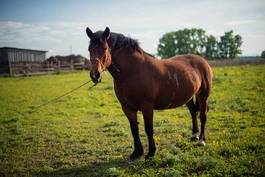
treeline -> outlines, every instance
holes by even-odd
[[[235,35],[232,30],[224,33],[219,39],[212,35],[207,35],[205,31],[206,30],[193,28],[191,29],[185,29],[167,33],[163,35],[159,41],[158,50],[158,55],[162,58],[166,58],[182,54],[195,54],[203,56],[209,59],[233,59],[238,57],[242,52],[240,48],[242,44],[242,38],[239,34]]]

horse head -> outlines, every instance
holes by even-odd
[[[90,39],[90,43],[88,49],[90,56],[91,67],[90,76],[93,82],[98,84],[101,80],[101,75],[111,64],[112,58],[111,60],[110,48],[107,42],[110,36],[110,30],[107,26],[106,28],[103,32],[101,31],[100,31],[93,33],[87,26],[86,31],[87,35]]]

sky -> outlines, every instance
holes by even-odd
[[[149,53],[156,54],[159,40],[165,33],[178,30],[185,28],[202,28],[209,34],[219,37],[226,31],[233,30],[235,34],[241,35],[243,39],[243,46],[242,44],[243,55],[260,55],[265,48],[265,0],[169,0],[84,0],[0,0],[0,47],[6,46],[13,47],[35,49],[48,51],[47,56],[56,55],[80,54],[86,57],[90,56],[87,50],[89,42],[85,32],[87,26],[93,31],[104,30],[107,25],[111,31],[120,33],[138,40],[142,48]]]

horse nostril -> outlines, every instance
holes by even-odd
[[[99,79],[100,77],[100,73],[99,72],[95,72],[94,75],[96,79]]]
[[[101,79],[100,73],[98,72],[93,72],[95,73],[90,72],[90,76],[93,82],[95,83],[99,83]]]

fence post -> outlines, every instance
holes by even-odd
[[[27,76],[32,75],[33,71],[32,72],[32,67],[33,63],[29,63],[29,65],[27,67]],[[33,67],[34,69],[34,66]]]
[[[74,69],[74,67],[73,60],[70,60],[70,63],[71,71],[75,70]]]
[[[46,66],[47,64],[46,68],[47,66],[47,72],[49,75],[49,61],[47,61]]]
[[[59,74],[60,70],[60,60],[58,60],[57,65],[57,71]]]
[[[9,67],[9,73],[11,77],[13,74],[12,65],[10,61],[8,61]]]
[[[55,71],[55,67],[54,69],[53,61],[52,61],[48,64],[50,64],[50,68],[51,68],[53,74]]]

